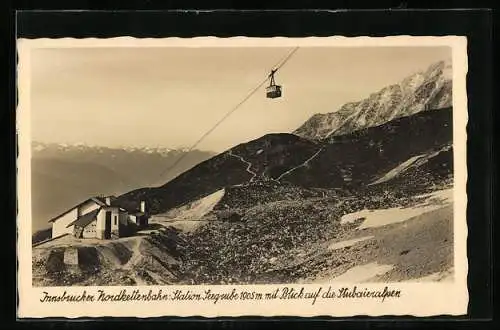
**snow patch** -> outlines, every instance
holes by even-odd
[[[336,242],[329,245],[328,249],[333,250],[341,249],[343,248],[352,246],[360,242],[362,242],[373,238],[375,236],[363,236],[365,237],[356,238],[349,240],[342,241],[340,242]]]
[[[354,267],[348,270],[344,273],[332,279],[336,282],[356,283],[365,282],[377,276],[383,275],[393,269],[393,265],[383,265],[374,262],[368,264]]]
[[[434,152],[421,154],[410,158],[404,162],[392,169],[380,178],[372,183],[368,184],[369,185],[379,184],[390,180],[414,166],[421,166],[434,157],[440,154],[441,152],[449,150],[452,146],[446,146]]]
[[[453,195],[453,190],[452,188],[450,189],[440,190],[435,192],[424,194],[422,194],[415,197],[418,198],[425,198],[428,200],[426,201],[431,201],[435,199],[439,199],[444,201],[443,202],[449,203],[452,201]]]
[[[370,210],[366,209],[356,212],[344,215],[341,219],[341,224],[351,223],[362,218],[366,218],[358,229],[361,229],[379,227],[405,221],[422,214],[442,208],[446,204],[451,203],[453,196],[453,188],[423,195],[417,197],[426,199],[424,201],[413,207],[402,208],[400,207],[395,208]]]
[[[159,222],[159,223],[167,221],[168,222],[186,220],[198,220],[208,213],[208,212],[212,211],[216,204],[221,200],[225,193],[225,189],[221,189],[207,196],[192,202],[171,210],[163,214],[154,216],[152,217],[151,222]]]
[[[419,159],[425,156],[425,153],[424,155],[420,155],[412,157],[399,165],[385,174],[384,176],[374,182],[369,184],[370,185],[382,183],[390,180],[406,170]]]

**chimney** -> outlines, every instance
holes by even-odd
[[[140,210],[141,212],[146,213],[146,203],[145,201],[141,201],[140,206]]]
[[[112,197],[108,196],[106,197],[105,198],[105,202],[108,206],[111,205],[111,198]]]

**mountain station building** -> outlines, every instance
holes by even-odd
[[[92,197],[82,202],[54,218],[48,221],[52,224],[52,238],[60,237],[67,234],[71,234],[76,238],[84,238],[113,239],[129,235],[135,229],[147,226],[149,217],[146,211],[146,205],[145,201],[141,201],[139,209],[125,208],[117,204],[114,196],[108,196],[106,197]]]

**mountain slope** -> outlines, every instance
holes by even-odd
[[[344,136],[334,136],[320,143],[315,142],[288,134],[271,134],[237,146],[206,161],[185,172],[161,187],[140,189],[120,196],[119,200],[124,204],[136,205],[142,200],[146,200],[153,215],[161,213],[190,201],[210,194],[222,188],[266,181],[268,185],[276,187],[285,184],[314,188],[355,188],[369,184],[412,157],[439,149],[452,142],[451,115],[453,111],[449,108],[427,112],[419,113],[412,116],[400,118],[379,126],[365,129]]]
[[[314,115],[293,133],[302,137],[313,139],[322,139],[332,136],[347,134],[360,129],[376,126],[400,117],[407,116],[423,111],[451,107],[452,101],[451,61],[441,61],[430,66],[426,71],[413,74],[397,84],[386,87],[363,100],[358,102],[347,103],[336,112]]]
[[[179,280],[184,284],[260,284],[330,282],[347,271],[359,267],[381,264],[385,266],[383,272],[365,272],[365,279],[383,280],[382,275],[395,282],[418,278],[447,270],[453,266],[453,210],[449,200],[436,198],[434,196],[449,194],[449,189],[425,197],[393,194],[367,195],[362,192],[346,198],[301,198],[296,200],[272,202],[251,207],[247,210],[240,221],[208,221],[205,225],[181,235],[185,243],[179,246],[179,253],[182,257]],[[352,222],[343,221],[344,217],[369,209],[369,215],[385,214],[387,208],[398,209],[397,216],[384,217],[386,223],[359,230],[365,219],[359,217]],[[359,284],[354,275],[348,274],[343,279]]]
[[[340,136],[333,136],[327,139],[322,151],[306,165],[299,168],[282,178],[281,180],[300,185],[329,188],[344,187],[357,187],[369,184],[392,169],[411,158],[427,152],[436,151],[452,143],[452,110],[449,108],[419,113],[411,116],[399,118],[379,126],[356,131],[354,133]]]
[[[239,145],[197,165],[160,187],[139,189],[118,197],[120,203],[132,205],[137,205],[140,200],[146,200],[150,210],[154,214],[163,212],[197,198],[205,196],[225,187],[230,186],[244,184],[254,181],[269,181],[273,177],[304,162],[310,154],[318,150],[319,146],[315,143],[291,134],[268,134],[258,139]]]

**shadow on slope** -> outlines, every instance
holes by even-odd
[[[152,213],[157,214],[195,199],[203,197],[223,188],[236,185],[246,184],[250,181],[270,181],[277,185],[288,182],[298,186],[321,188],[354,188],[366,185],[413,156],[447,145],[452,141],[452,110],[447,108],[417,114],[392,121],[380,126],[368,128],[348,135],[334,137],[320,143],[307,140],[291,134],[270,134],[235,147],[195,166],[161,187],[140,189],[130,192],[119,197],[122,203],[137,205],[140,200],[146,200]]]
[[[368,184],[410,158],[429,151],[442,148],[452,142],[452,109],[444,109],[418,113],[412,116],[400,118],[379,126],[357,131],[351,134],[329,138],[323,144],[323,150],[305,166],[298,168],[281,179],[297,185],[328,188],[353,187],[360,187]]]

